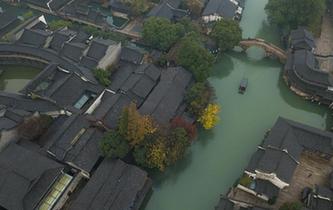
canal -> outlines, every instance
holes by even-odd
[[[18,65],[0,65],[0,91],[3,91],[12,93],[16,93],[24,88],[28,83],[31,80],[42,70],[40,69],[35,67]]]
[[[325,129],[331,125],[331,118],[326,107],[322,107],[303,100],[291,92],[282,81],[281,74],[282,65],[275,61],[263,57],[264,53],[260,50],[251,48],[245,53],[232,52],[222,56],[213,69],[214,74],[210,81],[216,91],[216,101],[221,104],[220,123],[212,132],[201,132],[197,141],[193,144],[185,158],[162,174],[153,175],[154,182],[153,193],[147,205],[145,210],[213,210],[219,199],[219,195],[226,193],[240,175],[258,145],[262,140],[265,132],[272,127],[278,116],[289,118],[316,127]],[[243,18],[241,22],[244,38],[253,37],[260,37],[277,44],[279,43],[279,36],[275,29],[267,24],[264,8],[268,0],[247,0]],[[237,92],[239,83],[244,76],[249,79],[249,85],[245,94],[240,96]]]

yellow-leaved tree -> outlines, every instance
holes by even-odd
[[[143,115],[141,115],[138,111],[135,103],[131,103],[128,107],[125,108],[120,119],[118,127],[120,134],[126,138],[128,142],[132,147],[137,145],[143,141],[146,135],[154,133],[156,130],[156,126],[155,128],[154,123],[151,117]]]
[[[201,115],[199,119],[198,120],[202,125],[204,128],[208,130],[211,129],[216,125],[219,120],[218,113],[220,112],[220,108],[218,104],[209,104],[204,110]]]
[[[166,166],[167,154],[166,155],[167,149],[164,142],[165,142],[165,139],[161,138],[159,138],[152,144],[148,146],[147,159],[147,163],[150,168],[157,168],[161,171],[165,171],[164,170]]]

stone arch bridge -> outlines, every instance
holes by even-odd
[[[239,46],[245,51],[249,48],[253,46],[258,47],[264,50],[265,51],[265,55],[270,57],[274,57],[278,58],[281,63],[285,63],[287,58],[287,54],[286,51],[280,48],[273,44],[268,42],[263,39],[257,38],[249,38],[247,39],[242,39],[244,40],[240,41]]]

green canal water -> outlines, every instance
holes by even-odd
[[[154,183],[152,195],[144,210],[213,210],[219,199],[219,194],[225,194],[241,174],[249,159],[256,149],[257,145],[262,141],[265,132],[272,127],[277,118],[281,116],[311,125],[316,127],[325,129],[332,125],[330,114],[326,108],[303,100],[291,92],[281,79],[281,71],[282,65],[276,61],[264,58],[262,50],[250,48],[247,53],[230,53],[221,57],[213,69],[214,75],[210,80],[216,91],[217,102],[221,104],[220,123],[212,132],[201,132],[197,141],[193,144],[185,158],[176,165],[162,174],[153,175]],[[275,29],[267,25],[264,7],[268,0],[247,0],[243,18],[241,22],[244,38],[251,37],[260,37],[277,44],[279,40],[279,36]],[[239,83],[243,76],[249,79],[249,85],[245,94],[241,95],[237,93]]]
[[[3,65],[5,66],[0,65],[0,69],[2,72],[0,76],[0,91],[4,91],[12,93],[16,93],[24,88],[24,86],[38,74],[41,70],[38,68],[28,66],[10,65]]]

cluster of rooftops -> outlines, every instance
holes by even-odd
[[[333,79],[331,74],[324,70],[320,69],[318,60],[317,56],[314,52],[316,47],[315,43],[314,38],[310,32],[303,28],[299,28],[299,29],[292,31],[290,38],[290,48],[288,52],[288,56],[286,64],[284,68],[284,77],[289,87],[297,93],[309,99],[332,107],[333,97]]]
[[[107,17],[98,9],[88,6],[89,3],[102,3],[113,11],[131,16],[132,14],[131,8],[126,2],[119,0],[99,1],[101,0],[89,0],[81,1],[59,0],[55,1],[51,0],[21,0],[21,2],[27,3],[33,7],[40,10],[55,14],[60,14],[66,17],[70,17],[80,21],[84,21],[101,26],[105,26],[105,20]],[[202,13],[202,18],[206,23],[224,18],[240,20],[244,6],[244,0],[205,0],[204,3],[205,7]],[[161,0],[157,5],[156,3],[146,15],[146,17],[162,17],[171,20],[178,20],[190,14],[189,11],[181,8],[181,4],[182,0]]]
[[[250,185],[246,186],[239,184],[235,187],[245,192],[257,197],[266,202],[269,202],[278,197],[281,190],[285,190],[289,187],[296,168],[300,163],[300,157],[303,152],[310,152],[328,160],[333,157],[333,133],[315,128],[280,117],[259,146],[257,150],[252,156],[249,163],[244,172],[245,175],[251,178],[252,182]],[[304,210],[328,210],[333,208],[333,189],[326,186],[317,186],[315,190],[309,195],[309,199]],[[242,206],[249,209],[264,210],[265,208],[255,207],[251,204],[238,200],[237,201],[232,198],[221,197],[221,201],[216,208],[218,210],[231,210],[236,209],[236,206]]]
[[[141,114],[151,115],[159,124],[166,124],[176,116],[183,116],[193,122],[192,118],[185,111],[184,97],[187,89],[193,82],[192,75],[182,67],[159,68],[153,64],[143,62],[143,53],[131,47],[123,47],[121,43],[94,37],[81,31],[75,31],[65,28],[50,32],[43,17],[39,17],[16,35],[17,39],[14,43],[0,43],[0,63],[20,62],[43,66],[43,70],[18,93],[0,92],[0,205],[0,209],[14,210],[25,209],[110,209],[114,210],[139,209],[151,187],[151,181],[146,172],[136,167],[119,160],[104,159],[99,148],[99,143],[105,131],[116,127],[123,109],[131,103],[135,102]],[[52,116],[52,123],[45,133],[37,139],[26,139],[18,134],[19,126],[32,116]],[[110,66],[116,67],[111,78],[111,85],[107,87],[100,86],[94,77],[92,69],[99,68],[104,69]]]

